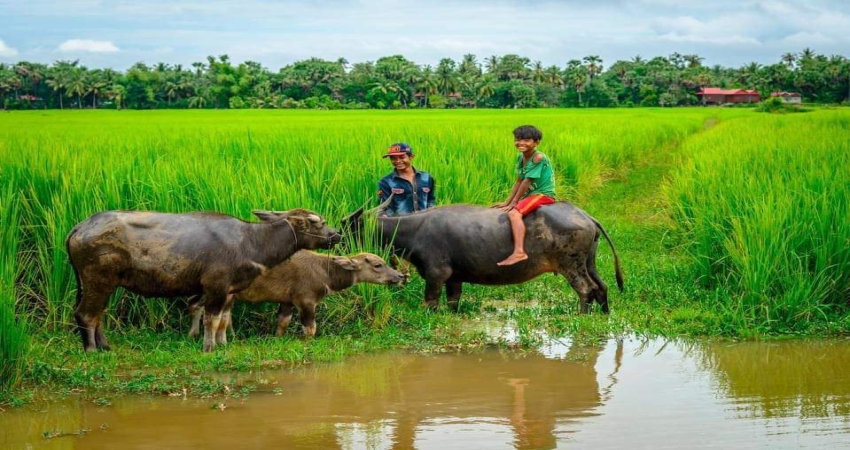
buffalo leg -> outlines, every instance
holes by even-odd
[[[462,294],[462,282],[452,281],[448,281],[446,284],[446,293],[448,306],[450,307],[453,312],[458,312],[459,308],[459,304],[460,298]]]
[[[188,311],[192,318],[191,326],[188,335],[191,338],[198,337],[199,333],[200,322],[203,316],[204,312],[202,304],[202,298],[198,296],[194,296],[189,299]]]
[[[75,309],[75,316],[85,352],[95,351],[96,349],[109,350],[108,344],[102,330],[102,318],[110,296],[115,290],[115,286],[107,283],[89,282],[81,282],[78,288],[83,292],[78,292],[78,302]]]
[[[316,334],[315,311],[315,305],[311,304],[305,304],[298,308],[300,320],[305,337],[312,337]]]
[[[231,310],[227,310],[222,312],[222,318],[219,327],[216,331],[216,344],[220,344],[223,345],[227,344],[227,331],[232,321],[232,315]]]
[[[580,308],[580,312],[584,314],[590,312],[591,294],[596,287],[595,283],[588,273],[584,260],[579,264],[572,264],[568,266],[568,270],[562,273],[579,296]]]
[[[434,270],[428,270],[424,277],[426,282],[425,291],[425,302],[428,307],[433,310],[437,309],[439,305],[440,296],[443,284],[451,277],[451,269],[436,269]]]
[[[439,282],[435,281],[427,280],[425,290],[425,302],[428,307],[432,310],[437,310],[439,304],[440,296],[442,289],[443,282]]]
[[[598,241],[594,243],[593,250],[589,253],[586,264],[589,275],[596,285],[596,289],[593,290],[591,294],[591,301],[595,300],[600,306],[603,313],[608,314],[609,312],[608,295],[608,288],[598,273],[596,263],[596,246]]]
[[[103,331],[103,322],[102,317],[98,322],[95,332],[95,339],[97,348],[103,350],[108,351],[111,349],[106,339],[105,335]]]
[[[215,331],[215,339],[217,344],[227,344],[227,331],[232,321],[233,294],[231,294],[226,297],[226,302],[221,314],[221,321],[218,327]]]
[[[203,352],[210,352],[214,349],[217,331],[221,325],[222,319],[222,312],[227,301],[227,295],[224,289],[218,288],[207,288],[204,293],[206,299],[204,307],[204,329]]]
[[[278,310],[277,317],[278,322],[277,326],[276,335],[278,337],[282,337],[286,329],[289,325],[292,319],[294,307],[291,303],[281,303]]]

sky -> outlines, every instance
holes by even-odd
[[[597,54],[605,66],[640,55],[645,59],[677,53],[701,55],[704,64],[738,68],[748,63],[773,64],[786,52],[797,53],[808,47],[820,54],[850,56],[850,0],[562,0],[558,1],[522,0],[330,0],[294,1],[248,0],[133,0],[0,0],[0,63],[27,61],[49,64],[59,60],[79,60],[85,67],[125,70],[137,62],[191,65],[212,55],[228,54],[232,62],[256,61],[273,71],[299,60],[316,57],[333,61],[344,56],[350,63],[374,61],[383,56],[400,54],[419,65],[435,65],[446,56],[458,61],[465,54],[475,54],[480,62],[492,55],[517,54],[542,63],[564,67],[569,60]]]

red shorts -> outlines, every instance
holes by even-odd
[[[515,207],[515,209],[520,212],[522,216],[525,216],[537,209],[541,206],[551,204],[556,201],[554,198],[540,194],[532,195],[523,198]]]

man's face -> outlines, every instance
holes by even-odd
[[[524,153],[531,150],[534,150],[539,143],[539,142],[529,138],[525,139],[516,138],[515,141],[515,146],[517,150]]]
[[[411,165],[413,156],[406,154],[395,156],[389,156],[390,161],[394,168],[398,171],[403,171],[408,169]]]

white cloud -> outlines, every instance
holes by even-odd
[[[711,19],[701,20],[691,16],[673,17],[659,17],[652,21],[651,27],[657,34],[659,40],[670,42],[681,42],[723,45],[748,45],[757,46],[761,45],[761,41],[754,37],[763,27],[763,20],[758,16],[751,13],[742,12],[734,14],[727,13]]]
[[[833,39],[820,33],[799,32],[793,35],[785,37],[781,42],[797,46],[810,46],[820,44],[831,44],[835,42]]]
[[[0,57],[13,57],[18,55],[18,51],[14,48],[12,48],[6,45],[3,41],[4,40],[0,40]]]
[[[692,34],[684,35],[673,32],[659,36],[658,39],[663,41],[676,42],[685,42],[711,44],[726,45],[735,44],[760,45],[761,43],[757,40],[751,37],[735,35],[729,36],[712,36],[714,37],[701,36]]]
[[[81,39],[71,39],[60,44],[57,50],[65,52],[71,52],[80,51],[96,53],[111,53],[120,52],[119,48],[109,41],[101,41]]]

